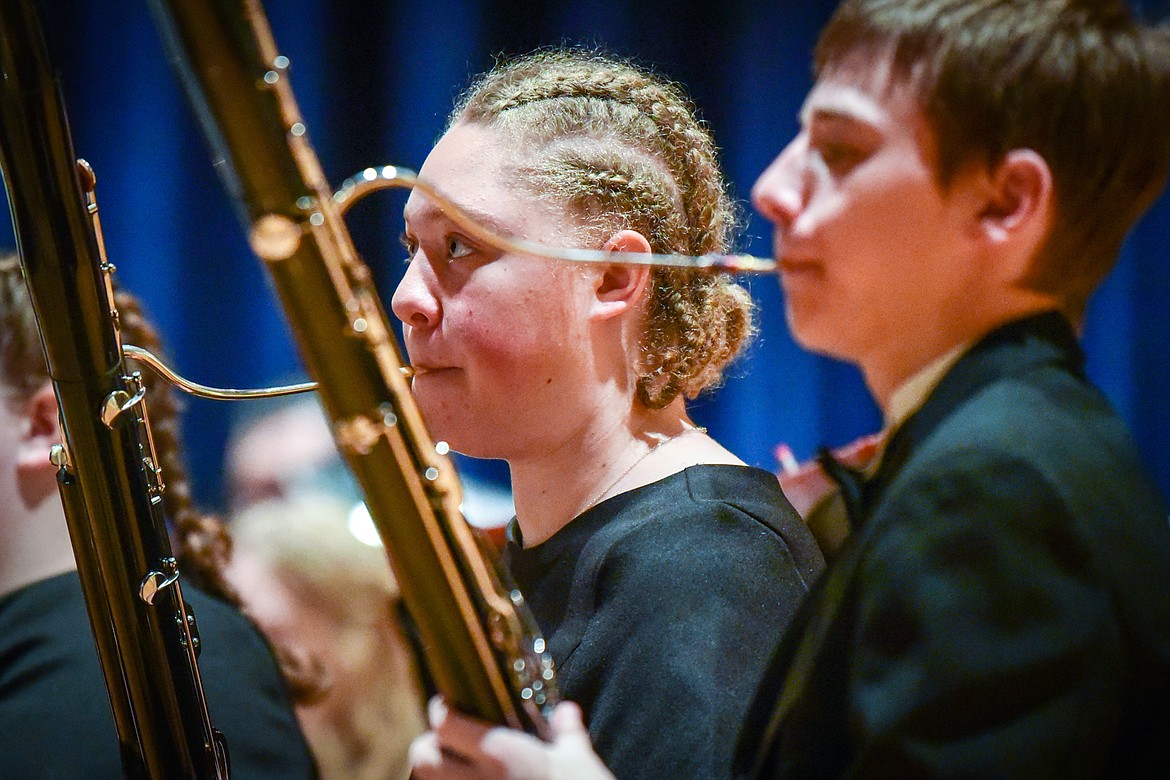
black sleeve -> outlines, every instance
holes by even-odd
[[[109,697],[100,667],[77,573],[71,572],[29,585],[0,600],[0,777],[113,778],[123,774]],[[198,661],[213,724],[228,738],[234,779],[316,777],[316,770],[297,724],[277,664],[260,632],[238,611],[186,585],[182,591],[196,613],[203,648]]]

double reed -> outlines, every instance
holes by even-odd
[[[435,685],[453,707],[494,722],[544,734],[546,711],[557,699],[552,661],[519,592],[504,586],[491,553],[461,516],[459,483],[445,451],[430,439],[410,393],[397,344],[373,286],[370,270],[358,256],[308,136],[288,80],[289,60],[278,53],[260,2],[244,0],[150,0],[161,33],[218,159],[215,163],[240,210],[251,245],[269,271],[310,374],[315,379],[341,453],[356,476],[397,575],[405,604],[417,626],[425,663]]]
[[[57,398],[65,442],[53,452],[69,530],[101,666],[109,692],[127,778],[225,778],[228,772],[226,746],[210,722],[196,660],[198,638],[193,615],[184,601],[161,507],[162,476],[156,466],[140,377],[127,374],[113,300],[112,267],[104,260],[91,170],[75,154],[63,106],[31,0],[4,0],[0,5],[0,155],[21,258]]]

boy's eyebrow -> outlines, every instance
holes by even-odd
[[[820,107],[808,112],[814,117],[820,119],[835,119],[851,121],[857,118],[856,114],[848,110],[842,108],[828,107]]]
[[[883,120],[880,111],[861,91],[854,88],[837,88],[826,93],[816,90],[810,94],[802,106],[799,117],[802,125],[807,127],[812,121],[829,121],[878,125]]]
[[[819,106],[814,108],[805,107],[801,110],[800,119],[802,126],[808,127],[813,121],[855,124],[873,124],[873,122],[857,112],[849,108],[841,106]]]

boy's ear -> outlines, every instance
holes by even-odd
[[[51,384],[47,382],[24,403],[24,423],[18,445],[19,451],[17,462],[18,472],[32,474],[43,472],[51,476],[55,473],[56,467],[49,462],[49,453],[52,446],[61,442],[61,431],[56,397]]]
[[[1051,170],[1046,160],[1032,149],[1017,149],[1009,152],[989,174],[987,197],[980,215],[980,228],[985,238],[997,245],[1031,241],[1038,248],[1047,236],[1054,199],[1054,185]],[[1030,258],[1035,251],[1027,252]]]
[[[630,310],[641,302],[650,276],[650,266],[644,265],[615,263],[604,266],[595,279],[594,290],[595,299],[592,306],[591,317],[594,321],[608,319]],[[638,231],[622,230],[613,235],[604,245],[603,251],[648,254],[651,250],[648,240]]]

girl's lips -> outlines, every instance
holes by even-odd
[[[451,369],[453,366],[412,363],[413,370],[416,377],[421,375],[432,374]]]

